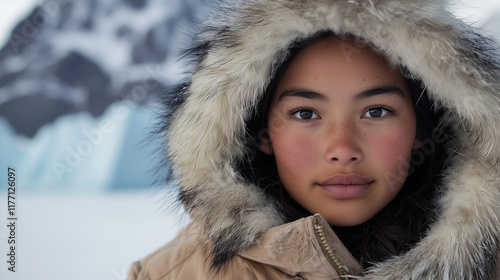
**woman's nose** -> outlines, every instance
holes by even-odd
[[[331,129],[326,140],[328,144],[327,149],[325,155],[325,160],[331,163],[336,163],[345,165],[350,164],[354,164],[362,161],[363,157],[359,144],[359,141],[355,131],[349,124],[345,124],[335,129]]]

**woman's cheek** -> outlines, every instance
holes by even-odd
[[[288,129],[284,129],[272,139],[273,147],[277,164],[288,169],[301,170],[312,162],[316,153],[315,148],[319,146],[311,141],[315,138],[310,135],[299,135]]]
[[[380,159],[380,166],[384,170],[380,170],[386,179],[392,181],[387,183],[397,189],[405,180],[408,174],[410,156],[415,137],[415,131],[406,129],[391,131],[386,131],[378,140],[372,150],[377,152],[376,158]]]

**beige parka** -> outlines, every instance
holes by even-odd
[[[210,269],[210,263],[206,261],[210,251],[207,246],[199,242],[200,226],[195,223],[190,224],[187,228],[181,231],[176,238],[143,259],[132,264],[127,280],[174,280],[178,279],[203,280],[207,279],[220,280],[240,279],[265,280],[271,279],[280,280],[307,280],[356,279],[364,273],[363,269],[343,245],[327,223],[320,215],[312,216],[269,229],[261,235],[259,242],[234,256],[224,269],[218,273]],[[496,273],[500,276],[500,260],[497,260]]]
[[[172,180],[177,186],[177,197],[194,222],[172,242],[132,266],[129,279],[218,279],[297,279],[336,279],[339,273],[362,279],[499,279],[500,213],[500,62],[498,45],[454,16],[448,9],[446,0],[235,0],[220,4],[216,14],[206,24],[189,53],[193,66],[186,83],[164,96],[171,109],[164,128]],[[442,121],[453,130],[449,157],[440,188],[436,221],[418,244],[405,253],[376,264],[364,273],[321,217],[313,216],[286,224],[280,209],[260,188],[243,180],[234,163],[257,150],[248,145],[245,122],[256,108],[277,67],[286,59],[288,47],[294,42],[325,30],[338,34],[349,33],[366,40],[394,64],[402,66],[423,82],[436,106],[447,109]],[[221,268],[221,274],[214,274],[211,266]],[[319,233],[316,226],[321,226],[323,233]]]
[[[205,245],[199,243],[200,228],[195,222],[181,232],[176,238],[144,259],[133,264],[129,274],[128,280],[160,279],[164,280],[185,279],[197,280],[208,279],[253,279],[257,280],[266,279],[314,279],[321,280],[334,279],[341,275],[360,275],[363,269],[351,255],[333,232],[327,222],[319,215],[314,215],[297,221],[272,228],[262,234],[258,243],[237,254],[219,274],[210,270],[210,263],[206,261],[209,251]]]

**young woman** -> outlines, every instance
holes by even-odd
[[[179,184],[179,198],[193,222],[167,245],[132,266],[128,279],[334,279],[338,278],[375,279],[498,279],[500,275],[499,255],[500,237],[500,148],[498,144],[500,115],[500,66],[495,44],[445,11],[444,1],[411,2],[405,1],[336,1],[250,0],[226,5],[205,29],[191,53],[195,64],[189,81],[165,99],[173,106],[165,128],[172,179]]]

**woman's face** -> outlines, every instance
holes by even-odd
[[[265,154],[274,154],[281,182],[291,196],[295,200],[311,213],[320,213],[330,224],[340,226],[353,226],[366,222],[387,205],[399,192],[408,174],[410,154],[415,147],[416,121],[412,98],[405,82],[398,69],[393,69],[383,57],[375,53],[367,46],[361,46],[352,38],[331,37],[316,41],[303,48],[291,62],[278,86],[271,102],[268,125],[270,142],[262,141],[261,148]]]

